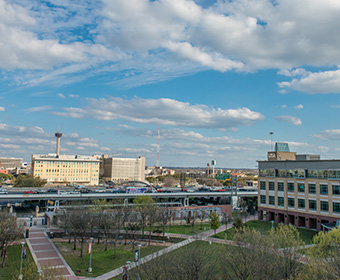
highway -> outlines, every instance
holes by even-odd
[[[156,199],[161,198],[171,198],[175,199],[182,198],[198,198],[203,197],[207,198],[214,197],[230,197],[231,195],[230,191],[220,192],[211,192],[179,192],[165,193],[161,192],[157,193],[112,193],[108,192],[102,193],[90,193],[68,194],[47,193],[41,194],[30,194],[16,193],[0,194],[0,202],[9,201],[31,201],[62,200],[64,201],[69,200],[84,200],[107,199],[130,199],[134,198],[138,196],[143,196],[147,195],[152,197]],[[238,191],[237,196],[242,197],[256,197],[259,193],[256,191]],[[232,196],[236,196],[234,192]]]

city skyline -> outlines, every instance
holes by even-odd
[[[204,166],[216,159],[216,168],[222,167],[256,168],[256,160],[264,160],[272,142],[288,142],[291,150],[298,153],[320,154],[322,159],[340,158],[340,129],[339,124],[340,94],[340,42],[337,38],[340,4],[336,1],[299,0],[275,1],[266,0],[210,1],[161,0],[157,1],[135,0],[123,1],[99,0],[80,3],[76,1],[0,0],[0,33],[2,37],[0,47],[0,157],[21,157],[30,162],[32,154],[55,153],[56,141],[54,135],[58,130],[62,133],[60,153],[85,155],[104,154],[135,158],[141,156],[146,157],[146,166],[156,165],[157,156],[157,135],[160,128],[160,166]]]

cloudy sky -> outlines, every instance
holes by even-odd
[[[0,157],[20,157],[29,162],[32,154],[55,153],[55,133],[59,127],[63,135],[61,152],[65,154],[106,154],[124,157],[146,156],[147,166],[156,164],[158,128],[160,132],[160,165],[165,166],[204,166],[213,159],[217,161],[217,167],[236,167],[255,168],[258,160],[263,160],[271,146],[270,132],[274,132],[272,141],[289,142],[292,152],[320,154],[323,159],[340,158],[340,35],[340,0],[155,0],[151,1],[143,0],[0,0]]]

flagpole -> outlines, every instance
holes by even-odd
[[[88,271],[90,274],[92,271],[91,263],[92,261],[92,247],[93,237],[91,237],[90,240],[89,248],[90,260]]]

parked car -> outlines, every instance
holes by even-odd
[[[31,190],[27,190],[29,191],[24,191],[24,194],[35,194],[38,192]]]
[[[107,192],[103,189],[96,189],[95,192],[100,193],[104,193]]]
[[[0,189],[0,195],[4,194],[8,194],[7,190],[5,189]]]
[[[49,189],[48,188],[47,193],[58,193],[58,190],[56,189]]]

